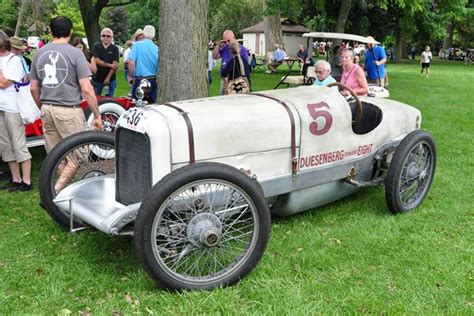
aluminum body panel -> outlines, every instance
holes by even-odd
[[[90,178],[79,181],[63,189],[56,197],[54,201],[57,207],[63,212],[70,215],[70,209],[73,209],[73,216],[103,232],[109,234],[118,234],[121,228],[134,221],[140,207],[140,203],[125,206],[115,201],[115,180],[113,175],[111,176],[103,176]]]

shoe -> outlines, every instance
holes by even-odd
[[[6,189],[10,190],[10,189],[15,187],[21,183],[15,182],[14,183],[11,179],[4,185],[0,186],[0,190],[8,190]]]
[[[271,74],[273,72],[269,70],[268,70],[264,72],[267,74]]]
[[[23,182],[19,183],[14,183],[14,186],[9,189],[9,192],[26,191],[30,191],[32,188],[32,184],[27,184]]]

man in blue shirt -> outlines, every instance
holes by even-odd
[[[226,30],[223,34],[223,39],[219,41],[213,51],[212,56],[215,59],[221,59],[221,64],[220,68],[221,80],[220,94],[223,95],[225,94],[225,83],[223,79],[223,72],[227,64],[232,58],[230,51],[229,45],[236,41],[234,33],[230,30]],[[245,68],[245,75],[250,83],[250,68],[248,59],[249,55],[247,49],[241,45],[241,50],[240,54]]]
[[[385,71],[386,55],[385,50],[381,47],[375,44],[375,39],[370,36],[367,37],[368,41],[367,46],[368,48],[365,54],[365,69],[367,73],[367,79],[368,83],[375,83],[382,87],[386,86],[385,85],[385,79],[386,75]]]
[[[275,50],[273,54],[273,57],[268,65],[268,69],[267,73],[275,73],[278,66],[281,65],[285,56],[285,53],[280,48],[278,44],[275,44]]]
[[[132,95],[135,96],[135,91],[138,87],[141,79],[146,79],[151,83],[151,88],[148,100],[154,103],[157,99],[157,73],[159,69],[159,49],[157,45],[152,42],[155,36],[155,28],[150,25],[146,25],[143,30],[145,37],[143,40],[134,43],[128,57],[128,66],[130,77],[130,83],[133,84],[132,89]]]

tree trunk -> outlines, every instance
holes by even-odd
[[[192,1],[182,0],[160,0],[160,26],[159,30],[160,48],[158,81],[159,103],[205,97],[209,96],[208,87],[208,77],[207,73],[208,49],[207,45],[208,37],[208,0],[196,0]]]
[[[341,6],[339,12],[338,19],[335,28],[335,32],[338,33],[344,33],[345,31],[345,27],[348,16],[352,6],[352,1],[350,0],[342,0],[341,2]]]
[[[406,42],[406,36],[404,28],[401,26],[397,28],[395,36],[396,45],[395,48],[395,62],[399,62],[405,57],[406,59],[406,48],[405,50]],[[405,56],[404,54],[405,51]]]
[[[100,38],[100,30],[99,21],[100,15],[104,7],[108,4],[109,0],[97,0],[97,2],[94,6],[93,0],[79,0],[79,5],[84,26],[86,34],[88,40],[88,44],[91,49],[94,43],[98,42]]]
[[[21,3],[20,9],[19,9],[17,22],[14,34],[14,36],[18,37],[19,35],[21,26],[23,22],[23,17],[29,3],[29,0],[22,0]]]
[[[264,27],[265,40],[265,44],[266,58],[272,51],[273,53],[275,44],[279,44],[283,50],[285,48],[283,45],[283,38],[282,34],[281,25],[280,13],[269,16],[264,16],[264,21],[265,29]]]
[[[449,48],[453,46],[453,36],[455,23],[453,18],[449,20],[446,26],[446,29],[447,35],[443,42],[443,48],[445,49]]]

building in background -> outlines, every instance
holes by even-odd
[[[307,45],[306,38],[302,38],[302,34],[311,31],[311,30],[302,25],[297,24],[286,18],[281,18],[281,24],[283,39],[283,43],[277,43],[279,44],[283,44],[285,50],[289,56],[297,55],[298,45]],[[259,56],[265,56],[265,46],[264,21],[242,30],[241,31],[247,49]]]

